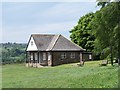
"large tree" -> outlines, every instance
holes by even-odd
[[[102,7],[100,8],[104,8],[108,3],[110,3],[111,0],[103,0],[105,1],[101,0],[95,0],[97,1],[97,5],[100,6]]]
[[[97,41],[100,45],[101,46],[97,48],[102,48],[103,50],[107,48],[109,48],[111,55],[110,53],[111,61],[112,66],[113,64],[113,57],[117,57],[119,61],[120,59],[120,55],[119,57],[120,53],[120,27],[119,29],[120,25],[120,16],[119,18],[120,14],[120,10],[119,8],[120,6],[120,2],[112,2],[108,4],[103,8],[102,8],[98,11],[95,13],[95,17],[93,21],[92,26],[94,31],[94,35],[96,36]]]
[[[86,14],[86,15],[81,17],[78,22],[78,24],[69,32],[71,33],[70,37],[72,41],[80,46],[85,49],[87,50],[85,51],[92,51],[94,48],[94,42],[95,38],[94,35],[91,35],[91,24],[90,24],[92,20],[94,17],[94,13],[90,13]]]

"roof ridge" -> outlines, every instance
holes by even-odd
[[[55,35],[52,39],[51,42],[46,50],[47,51],[52,50],[56,43],[60,35],[59,33],[59,35]],[[54,41],[54,39],[55,39],[55,40]]]
[[[55,45],[57,41],[60,36],[60,34],[55,36],[57,36],[55,43],[54,41],[54,43],[53,47],[50,49],[52,50]]]
[[[43,35],[41,36],[47,35],[51,36],[52,35],[60,35],[58,34],[31,34],[32,36],[37,35]]]

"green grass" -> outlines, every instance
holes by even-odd
[[[3,68],[3,77],[2,82],[3,88],[112,88],[117,87],[118,83],[118,67],[116,66],[112,67],[111,65],[99,67],[101,66],[97,65],[101,62],[99,61],[92,61],[88,62],[85,62],[85,66],[83,67],[79,67],[75,64],[77,63],[71,64],[67,64],[53,67],[35,68],[30,68],[32,67],[26,68],[24,64],[4,65]]]

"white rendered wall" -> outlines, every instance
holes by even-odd
[[[37,51],[38,50],[34,40],[32,36],[31,38],[27,48],[27,51]],[[31,43],[32,41],[32,45]]]

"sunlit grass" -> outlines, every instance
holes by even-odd
[[[3,83],[3,88],[110,88],[117,87],[118,83],[118,68],[119,67],[115,66],[114,67],[110,65],[101,67],[99,65],[100,61],[91,61],[89,62],[85,62],[85,63],[84,67],[77,66],[77,63],[70,64],[66,64],[53,67],[37,68],[30,68],[32,67],[26,68],[24,64],[4,65],[3,68],[3,80],[2,85]]]

